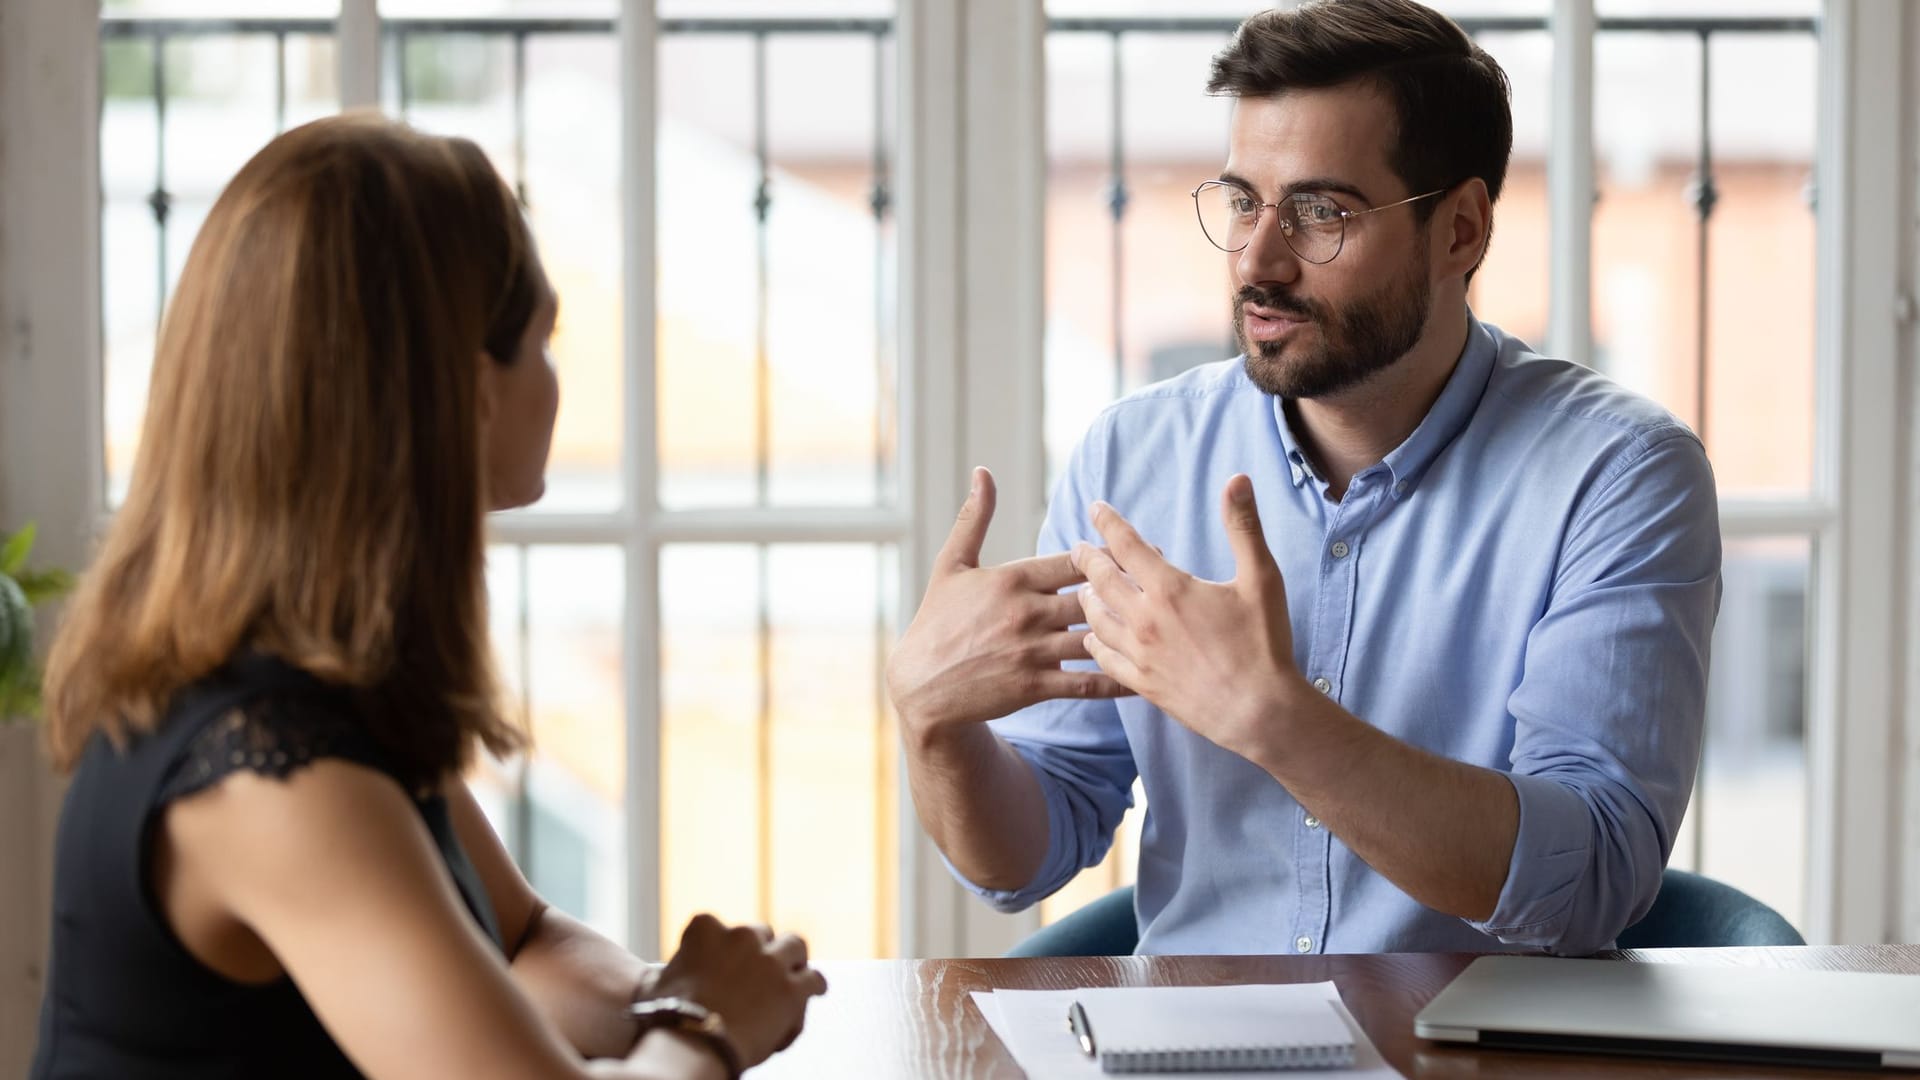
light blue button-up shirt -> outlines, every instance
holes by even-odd
[[[1541,357],[1496,328],[1473,321],[1458,366],[1420,426],[1381,463],[1358,474],[1337,502],[1299,447],[1279,402],[1252,385],[1238,360],[1204,366],[1115,402],[1092,425],[1061,478],[1037,545],[1045,554],[1100,540],[1087,519],[1094,500],[1109,501],[1178,567],[1213,581],[1234,577],[1233,556],[1219,516],[1220,491],[1234,472],[1250,474],[1267,538],[1285,578],[1297,665],[1307,679],[1355,715],[1411,745],[1506,774],[1519,796],[1519,828],[1507,879],[1491,918],[1477,923],[1427,909],[1357,857],[1260,768],[1193,733],[1142,699],[1047,702],[992,723],[1035,768],[1048,806],[1048,852],[1033,882],[1016,891],[973,889],[1003,911],[1026,908],[1105,856],[1137,775],[1146,794],[1136,897],[1143,953],[1261,953],[1532,949],[1578,954],[1606,947],[1651,905],[1692,787],[1704,719],[1710,637],[1719,602],[1721,553],[1714,482],[1699,439],[1665,410],[1576,365]]]

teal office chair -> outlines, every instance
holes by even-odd
[[[1660,891],[1647,915],[1621,933],[1617,943],[1620,949],[1745,946],[1804,946],[1804,938],[1786,919],[1762,902],[1732,886],[1695,873],[1669,868],[1663,873]]]
[[[1618,936],[1619,949],[1695,947],[1803,945],[1805,940],[1783,917],[1762,902],[1729,885],[1687,871],[1668,869],[1663,874],[1660,892],[1647,915]],[[1008,955],[1014,957],[1129,955],[1139,942],[1131,887],[1125,887],[1102,897],[1021,941]]]

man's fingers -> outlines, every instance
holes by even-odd
[[[1055,592],[1079,583],[1084,580],[1069,551],[1042,556],[1035,556],[1003,564],[999,569],[1011,572],[1021,587],[1038,592]]]
[[[1062,630],[1047,634],[1031,647],[1030,654],[1038,662],[1055,664],[1065,661],[1090,659],[1084,644],[1085,630]]]
[[[1114,562],[1138,581],[1144,582],[1171,569],[1157,547],[1144,540],[1133,526],[1113,507],[1103,502],[1096,502],[1091,513],[1092,523],[1106,542]],[[1083,561],[1082,570],[1087,569]]]
[[[996,505],[996,489],[991,473],[983,467],[976,467],[972,472],[970,493],[960,510],[950,534],[939,555],[939,561],[948,568],[970,569],[978,567],[981,552]]]
[[[1140,673],[1131,660],[1101,639],[1097,633],[1090,632],[1084,635],[1084,643],[1090,655],[1110,680],[1123,685],[1137,685],[1140,681]]]
[[[1092,631],[1106,635],[1106,640],[1110,643],[1118,642],[1125,633],[1123,617],[1105,602],[1104,597],[1096,586],[1089,584],[1077,594],[1081,602],[1083,620]]]
[[[1265,540],[1250,478],[1244,474],[1237,474],[1230,478],[1222,493],[1221,510],[1222,518],[1235,559],[1237,580],[1264,586],[1268,581],[1278,579],[1278,567]]]
[[[1140,586],[1108,550],[1081,543],[1071,551],[1076,563],[1089,586],[1099,589],[1109,606],[1124,605],[1128,599],[1142,592]]]
[[[1044,670],[1036,673],[1034,685],[1039,699],[1107,699],[1133,696],[1134,692],[1109,674],[1091,671]]]
[[[1033,626],[1045,630],[1062,630],[1083,622],[1079,590],[1072,592],[1050,595],[1037,601],[1034,606]]]

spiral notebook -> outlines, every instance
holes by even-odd
[[[1240,985],[1203,987],[1092,988],[1079,991],[1075,997],[1085,1011],[1094,1051],[1103,1072],[1116,1074],[1348,1068],[1355,1062],[1354,1035],[1330,1001],[1306,987],[1283,985]]]

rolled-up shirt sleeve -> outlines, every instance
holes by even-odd
[[[1056,891],[1082,869],[1104,859],[1123,815],[1131,806],[1135,765],[1111,702],[1049,701],[993,722],[994,729],[1031,765],[1046,802],[1048,838],[1047,854],[1032,880],[1016,891],[981,888],[947,864],[963,885],[1002,912],[1021,911]]]
[[[947,862],[948,869],[965,887],[1004,913],[1022,910],[1058,890],[1080,870],[1104,859],[1123,815],[1133,804],[1131,791],[1138,770],[1115,704],[1112,700],[1050,700],[990,722],[991,728],[1030,764],[1043,794],[1047,811],[1048,849],[1032,881],[1017,890],[982,889]],[[1111,426],[1104,416],[1076,448],[1053,496],[1036,547],[1041,556],[1068,550],[1082,540],[1101,542],[1092,533],[1087,514],[1093,500],[1103,497],[1103,463]],[[1098,670],[1092,660],[1063,663],[1070,670]]]
[[[1548,607],[1528,636],[1522,679],[1507,701],[1516,727],[1508,775],[1519,800],[1519,826],[1506,881],[1491,917],[1471,924],[1503,942],[1577,955],[1605,948],[1651,908],[1695,779],[1705,715],[1711,637],[1720,599],[1721,546],[1713,478],[1703,450],[1691,433],[1675,426],[1640,438],[1597,482],[1567,531]]]

